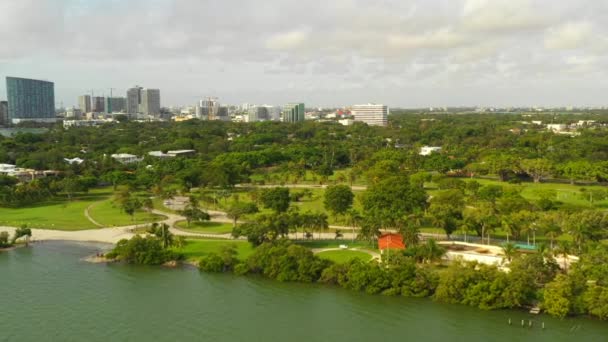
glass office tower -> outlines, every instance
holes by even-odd
[[[24,121],[55,122],[54,82],[13,77],[7,77],[6,80],[8,107],[8,113],[9,123],[15,124]]]

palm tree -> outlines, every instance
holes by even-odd
[[[437,244],[437,242],[433,239],[428,239],[426,244],[422,246],[423,252],[423,257],[426,262],[429,263],[435,262],[440,260],[446,252],[445,248]]]
[[[347,216],[350,227],[351,225],[352,231],[352,240],[354,243],[355,235],[355,230],[357,227],[362,218],[359,212],[355,209],[352,208],[347,211]]]
[[[508,262],[511,262],[513,258],[517,255],[517,247],[512,243],[507,243],[502,246],[504,257]]]
[[[563,267],[566,272],[567,272],[568,266],[568,256],[571,251],[571,246],[569,242],[565,241],[559,241],[557,247],[554,251],[556,256],[557,255],[561,255],[563,259]]]

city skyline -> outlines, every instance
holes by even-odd
[[[0,36],[5,43],[0,47],[0,77],[13,76],[53,81],[56,85],[56,104],[77,105],[77,97],[94,87],[96,95],[109,96],[109,87],[123,94],[131,84],[146,84],[163,92],[163,106],[194,104],[206,94],[215,94],[228,103],[285,103],[301,100],[312,106],[335,107],[351,103],[384,103],[391,107],[418,108],[432,106],[605,106],[604,92],[608,86],[608,24],[602,20],[608,13],[608,4],[595,1],[568,3],[523,0],[387,1],[378,4],[353,0],[296,2],[282,1],[223,3],[161,0],[151,1],[136,0],[116,2],[59,0],[52,2],[25,1],[0,3],[0,12],[6,14],[0,25]],[[99,44],[94,50],[90,48],[91,38]],[[0,84],[0,94],[5,94],[4,85]],[[299,16],[307,20],[294,21]]]

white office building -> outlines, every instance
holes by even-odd
[[[352,106],[351,112],[353,116],[355,121],[367,123],[368,125],[379,126],[386,126],[388,122],[387,118],[389,111],[388,107],[386,105],[378,104],[367,104],[363,105],[356,105]]]

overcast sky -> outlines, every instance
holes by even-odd
[[[579,105],[608,105],[608,1],[600,0],[443,0],[166,0],[0,0],[0,77],[15,76],[54,80],[57,104],[74,105],[78,95],[92,92],[108,95],[111,87],[121,96],[132,85],[161,89],[162,106],[193,104],[202,96],[217,95],[223,103],[280,103],[302,101],[308,105],[333,106],[372,102],[404,107],[472,105],[535,105],[546,106]],[[0,83],[0,99],[7,97],[3,79]]]

